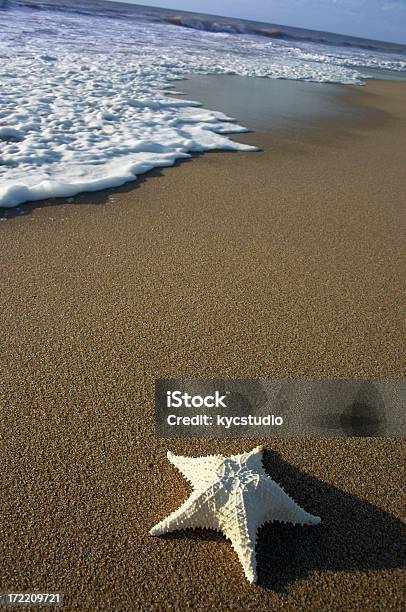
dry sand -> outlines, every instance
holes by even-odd
[[[140,182],[114,191],[76,197],[74,203],[27,207],[26,214],[1,222],[1,449],[0,462],[2,515],[0,569],[2,590],[61,590],[68,610],[401,610],[405,607],[402,536],[404,439],[365,438],[237,440],[161,440],[154,437],[153,388],[156,377],[404,377],[404,344],[402,340],[402,292],[405,188],[406,82],[370,82],[364,89],[354,88],[353,103],[365,111],[362,122],[324,122],[310,131],[247,134],[238,138],[265,147],[261,153],[213,153],[146,176]],[[259,586],[248,585],[229,543],[216,533],[184,532],[162,539],[149,537],[148,529],[186,497],[189,487],[165,458],[167,449],[192,454],[239,452],[263,441],[269,450],[264,460],[269,472],[307,510],[323,517],[320,527],[266,526],[259,537]]]

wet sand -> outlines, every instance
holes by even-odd
[[[240,440],[236,439],[157,439],[154,434],[153,391],[155,378],[398,377],[405,376],[403,325],[406,83],[373,81],[364,88],[352,88],[351,102],[364,117],[360,120],[324,119],[310,129],[243,134],[237,139],[263,147],[259,153],[209,153],[169,169],[151,172],[137,183],[103,193],[78,196],[69,205],[56,201],[29,207],[1,222],[1,408],[0,469],[2,513],[0,568],[2,590],[61,590],[68,610],[404,610],[402,522],[404,515],[404,439],[369,438]],[[265,468],[308,511],[323,517],[320,527],[264,526],[259,539],[259,586],[248,585],[229,542],[213,532],[183,532],[163,539],[148,536],[149,528],[183,501],[190,488],[165,458],[167,449],[190,455],[239,452],[263,442],[267,449]]]

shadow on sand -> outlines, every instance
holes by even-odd
[[[125,194],[133,191],[138,188],[145,182],[154,178],[159,178],[164,176],[161,168],[155,168],[136,176],[133,180],[126,183],[119,187],[104,189],[99,191],[83,192],[71,197],[52,198],[35,202],[28,202],[13,208],[4,208],[0,207],[0,221],[9,220],[21,216],[30,215],[35,209],[65,205],[106,205],[110,197],[119,194]],[[214,151],[196,152],[190,153],[190,157],[176,160],[171,166],[167,166],[164,168],[173,168],[193,160],[207,154],[223,152],[235,154],[240,153],[239,151],[217,149]]]
[[[363,571],[402,568],[405,564],[404,525],[402,521],[371,504],[301,471],[287,463],[275,451],[264,451],[263,464],[266,472],[288,492],[306,510],[323,518],[319,526],[295,526],[287,524],[269,523],[263,526],[258,534],[257,551],[258,583],[260,587],[279,592],[286,592],[289,583],[305,578],[311,571]],[[220,540],[223,536],[215,532],[197,530],[193,531],[175,532],[162,537],[169,539]]]
[[[8,220],[16,217],[30,215],[36,208],[44,208],[65,205],[73,206],[78,205],[91,205],[102,206],[107,204],[111,196],[118,194],[125,194],[131,192],[140,187],[143,183],[152,178],[163,177],[161,168],[155,168],[142,175],[138,175],[134,180],[126,183],[119,187],[90,192],[83,192],[69,198],[52,198],[35,202],[28,202],[13,208],[0,208],[0,220]],[[182,163],[189,161],[191,158],[176,161],[171,167],[175,167]]]

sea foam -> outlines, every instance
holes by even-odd
[[[71,196],[83,191],[93,191],[120,185],[155,167],[168,166],[194,152],[213,150],[256,150],[250,146],[233,141],[226,135],[246,131],[222,113],[203,109],[195,102],[167,96],[174,82],[191,74],[228,74],[361,84],[369,66],[397,70],[406,69],[406,62],[390,54],[326,47],[321,45],[268,40],[257,36],[193,30],[162,22],[126,19],[43,9],[39,12],[28,8],[15,7],[1,13],[7,17],[0,23],[0,207],[14,207],[26,201],[40,200],[51,197]]]

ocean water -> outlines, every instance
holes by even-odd
[[[170,165],[194,152],[217,149],[252,150],[256,148],[232,141],[227,135],[246,130],[221,112],[200,108],[198,102],[176,96],[176,81],[192,75],[223,74],[320,82],[360,84],[381,72],[400,75],[406,71],[406,47],[330,34],[258,23],[97,1],[78,2],[65,0],[0,1],[0,207],[14,207],[25,202],[118,186],[155,167]]]
[[[331,119],[343,121],[362,119],[362,111],[350,102],[354,93],[352,89],[344,89],[338,84],[312,82],[286,79],[282,80],[234,75],[193,75],[178,85],[186,97],[199,100],[205,108],[221,111],[236,118],[251,131],[267,131],[272,130],[272,134],[279,130],[285,131],[312,129],[320,125],[320,119]]]

